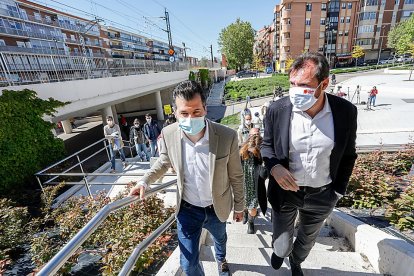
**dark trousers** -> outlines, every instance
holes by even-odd
[[[283,258],[292,255],[293,261],[298,264],[302,263],[309,254],[319,233],[324,221],[332,211],[338,199],[333,188],[329,185],[316,190],[311,188],[302,188],[297,192],[285,191],[286,197],[280,212],[272,211],[273,219],[273,241],[272,241],[274,253],[278,256]],[[299,212],[299,221],[297,237],[294,243],[293,241],[295,219]]]

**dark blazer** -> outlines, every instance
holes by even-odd
[[[344,195],[357,157],[355,145],[357,125],[357,110],[355,106],[346,100],[330,94],[326,95],[332,111],[334,126],[334,146],[330,158],[330,174],[332,181],[332,185],[335,191]],[[272,103],[267,112],[265,120],[266,126],[261,151],[264,162],[269,172],[275,165],[280,164],[289,170],[289,141],[290,137],[289,133],[292,110],[293,107],[288,96]],[[273,177],[269,174],[269,182],[267,194],[270,203],[275,211],[279,211],[284,201],[284,197],[287,191],[283,190],[277,183]]]

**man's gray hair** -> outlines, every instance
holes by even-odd
[[[305,67],[306,63],[310,61],[314,64],[316,65],[316,71],[315,75],[319,83],[329,77],[329,64],[327,59],[321,54],[317,53],[307,52],[298,57],[293,63],[289,71],[290,76],[291,72],[296,71]]]

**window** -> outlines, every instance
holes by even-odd
[[[286,6],[286,10],[291,10],[291,3],[288,3]]]
[[[75,35],[71,34],[71,39],[72,41],[76,41]]]
[[[43,29],[39,29],[39,32],[42,34],[46,34],[46,31]]]
[[[319,47],[318,50],[319,52],[323,52],[324,48],[323,47]]]
[[[360,26],[358,29],[358,33],[370,33],[374,32],[374,26],[372,25],[362,25],[364,26]]]
[[[348,47],[348,43],[344,43],[343,45],[343,49],[346,50]]]
[[[34,16],[36,20],[41,20],[41,16],[40,13],[34,13]]]
[[[290,52],[290,47],[288,46],[286,47],[285,48],[285,52]]]
[[[319,37],[322,38],[324,38],[325,34],[324,36],[324,32],[320,32],[320,33]]]
[[[350,31],[345,31],[344,34],[344,36],[348,36],[349,32]]]
[[[338,17],[336,16],[334,17],[330,17],[329,20],[331,23],[338,23]]]
[[[340,19],[340,23],[344,23],[344,17],[341,17]]]
[[[341,31],[339,31],[338,34],[338,36],[343,36],[343,32]]]
[[[414,12],[414,11],[403,11],[402,16],[403,17],[410,17]]]
[[[378,6],[378,0],[365,0],[364,5],[365,6]]]
[[[310,32],[305,32],[305,39],[310,39]]]
[[[348,3],[347,6],[348,4],[348,9],[352,9],[352,3]]]
[[[350,23],[351,22],[351,18],[350,17],[346,17],[346,23]]]
[[[326,23],[326,19],[325,18],[321,18],[320,23],[320,25],[325,25]]]
[[[346,9],[346,3],[344,1],[341,6],[342,9]]]
[[[290,33],[288,32],[284,34],[284,38],[290,38]]]
[[[16,41],[17,45],[17,47],[24,48],[26,48],[26,46],[25,42],[20,41]]]
[[[399,5],[400,0],[399,2],[399,0],[395,0],[395,5]]]
[[[286,25],[290,25],[291,23],[291,21],[289,17],[288,19],[286,19],[285,23],[286,21]]]
[[[376,19],[376,12],[362,12],[361,14],[360,12],[359,19],[362,20],[372,20]]]
[[[306,11],[312,11],[312,3],[307,3],[306,6]]]
[[[414,4],[414,0],[405,0],[404,3],[405,4]]]
[[[327,9],[327,4],[326,3],[322,3],[321,5],[321,9],[322,11],[326,11]]]
[[[45,19],[47,23],[51,23],[51,17],[46,15],[45,14]]]
[[[305,21],[305,25],[310,26],[311,24],[311,19],[310,18],[306,18]]]

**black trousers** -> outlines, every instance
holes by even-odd
[[[292,255],[293,261],[298,264],[302,263],[309,254],[322,227],[325,219],[329,216],[338,200],[338,197],[330,184],[321,188],[315,189],[304,187],[297,192],[286,191],[286,195],[284,203],[281,208],[280,212],[272,211],[273,219],[273,239],[272,241],[274,253],[278,256],[283,258]],[[299,224],[297,238],[293,243],[294,229],[294,225],[297,214],[299,214]]]

